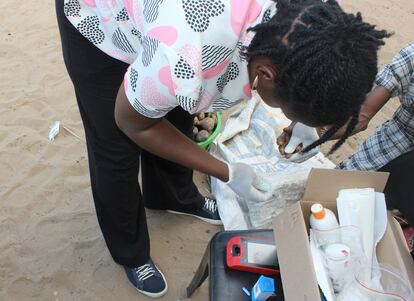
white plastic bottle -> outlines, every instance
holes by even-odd
[[[328,209],[323,207],[321,204],[317,203],[312,205],[311,209],[310,224],[311,228],[315,230],[330,230],[339,227],[338,221],[335,215],[332,211]]]

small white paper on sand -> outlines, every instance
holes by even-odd
[[[54,121],[50,127],[49,138],[50,141],[54,141],[55,137],[59,134],[60,127],[60,123],[59,121]]]

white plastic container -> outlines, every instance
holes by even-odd
[[[349,262],[351,254],[350,249],[347,245],[336,243],[334,244],[330,244],[324,247],[325,262],[325,266],[330,277],[332,281],[333,288],[335,292],[341,292],[347,281],[353,275],[350,272],[349,266],[350,262]]]
[[[332,211],[328,209],[323,207],[321,204],[317,203],[312,205],[311,209],[310,224],[311,228],[315,230],[331,230],[335,228],[339,227],[338,221],[335,215]]]

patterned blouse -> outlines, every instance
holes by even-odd
[[[247,62],[241,54],[241,49],[249,44],[255,33],[246,31],[250,27],[269,20],[276,12],[275,2],[271,0],[64,0],[64,11],[69,20],[88,40],[110,56],[130,64],[124,78],[125,92],[132,106],[142,115],[153,118],[162,117],[174,108],[180,106],[191,114],[199,112],[222,111],[251,96],[247,66]]]
[[[404,47],[384,69],[377,75],[376,84],[385,88],[391,93],[392,97],[399,97],[401,105],[390,120],[380,126],[361,146],[355,154],[337,166],[343,169],[374,170],[378,170],[394,159],[409,151],[414,150],[414,41]]]

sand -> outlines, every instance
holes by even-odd
[[[96,220],[90,189],[83,130],[71,85],[63,65],[54,11],[54,0],[36,1],[32,0],[20,1],[1,0],[0,5],[0,91],[0,231],[0,300],[148,300],[138,293],[126,280],[123,270],[113,262],[106,248]],[[184,289],[196,269],[206,246],[212,235],[221,229],[188,217],[176,216],[165,212],[147,211],[153,258],[165,273],[169,281],[169,292],[162,300],[184,300]],[[361,10],[368,19],[383,28],[397,32],[380,52],[380,65],[388,61],[414,35],[414,2],[410,0],[343,1],[346,8],[351,11]],[[374,130],[377,125],[391,116],[398,103],[394,100],[380,112],[367,131],[354,137],[331,159],[336,162],[352,153],[366,136]],[[78,135],[80,139],[63,129],[53,143],[48,140],[49,125],[56,120],[61,120],[62,124]],[[203,286],[190,300],[207,300],[207,286]],[[203,193],[208,193],[203,176],[197,174],[197,180]]]

